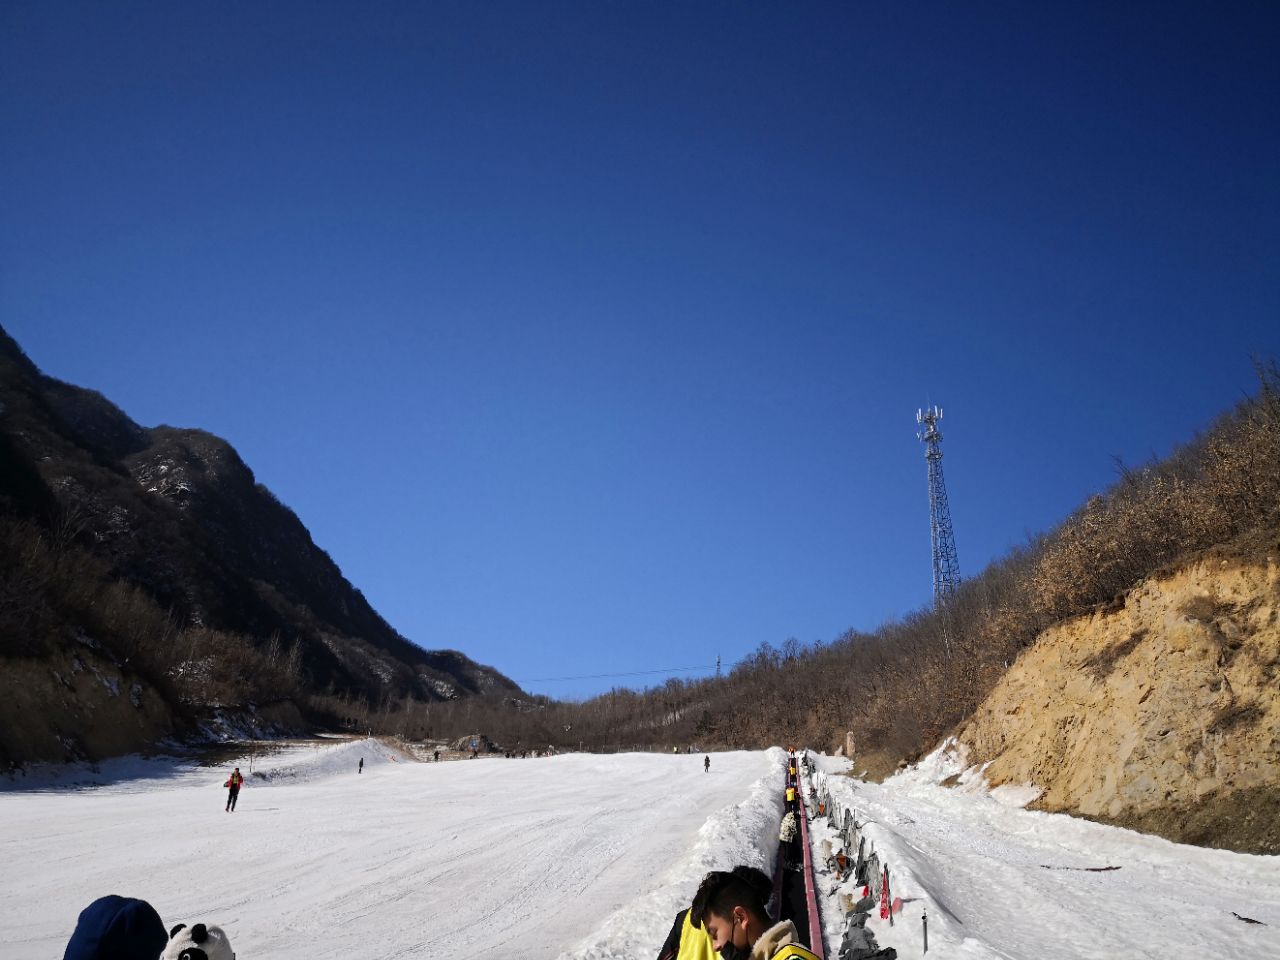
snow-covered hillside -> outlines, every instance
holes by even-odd
[[[923,910],[928,910],[930,960],[1108,960],[1113,957],[1188,960],[1222,957],[1276,960],[1280,957],[1280,858],[1203,849],[1063,815],[1023,810],[1015,804],[1034,798],[1034,791],[1000,790],[987,792],[978,770],[963,772],[964,757],[942,749],[915,767],[879,785],[840,776],[826,777],[834,805],[849,809],[892,872],[893,894],[905,902],[892,927],[873,912],[869,925],[880,945],[896,947],[901,958],[921,955]],[[824,819],[815,822],[813,843],[840,842]],[[834,910],[824,916],[828,940],[838,945],[842,925]],[[833,774],[847,769],[843,759],[820,758],[819,765]],[[943,778],[959,779],[957,790],[936,785]],[[833,888],[830,873],[819,880],[824,892]]]
[[[779,753],[715,754],[710,774],[702,771],[702,756],[634,755],[417,763],[374,741],[295,747],[254,763],[234,814],[223,812],[228,766],[212,769],[137,762],[118,764],[119,781],[86,789],[8,789],[0,794],[0,842],[7,868],[0,872],[0,955],[9,960],[59,957],[82,907],[107,892],[148,899],[167,924],[202,921],[224,926],[239,957],[281,960],[479,957],[553,958],[559,955],[645,957],[655,954],[676,911],[686,905],[703,872],[745,860],[762,865],[758,846],[777,829],[776,789]]]

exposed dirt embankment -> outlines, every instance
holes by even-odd
[[[0,767],[6,772],[11,765],[31,761],[58,762],[94,760],[138,750],[175,731],[174,715],[159,694],[142,680],[89,646],[74,645],[51,658],[4,658],[0,698]]]
[[[1280,853],[1280,566],[1280,546],[1273,540],[1248,554],[1213,552],[1171,574],[1156,575],[1129,592],[1122,607],[1069,621],[1049,629],[1016,662],[958,734],[976,759],[991,761],[986,773],[992,784],[1031,783],[1044,790],[1036,805],[1043,809],[1070,812],[1160,834],[1176,840],[1260,853]]]
[[[179,712],[146,680],[118,663],[94,642],[71,643],[53,656],[38,658],[0,658],[0,774],[15,772],[30,763],[94,762],[128,753],[151,750],[168,738],[218,741],[231,739],[268,738],[307,730],[309,726],[292,700],[209,711],[196,718]]]

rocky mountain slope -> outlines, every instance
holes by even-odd
[[[1043,809],[1071,812],[1156,833],[1178,840],[1261,853],[1280,853],[1280,537],[1260,533],[1229,549],[1217,548],[1141,582],[1112,607],[1050,627],[1013,665],[958,734],[973,758],[990,762],[985,774],[993,784],[1032,784],[1044,791],[1037,803]]]
[[[100,394],[45,377],[0,328],[0,535],[7,549],[0,563],[0,647],[8,707],[1,707],[9,734],[0,733],[0,760],[50,759],[115,752],[159,732],[167,732],[203,711],[289,699],[303,713],[333,721],[395,701],[438,701],[485,693],[519,694],[514,682],[452,650],[422,650],[385,622],[310,535],[298,517],[262,485],[228,442],[199,430],[139,426]]]

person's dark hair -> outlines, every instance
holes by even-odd
[[[706,914],[712,913],[722,917],[730,917],[734,907],[740,906],[763,922],[768,919],[766,904],[772,893],[772,880],[758,868],[741,865],[730,871],[714,871],[706,875],[694,896],[690,910],[690,921],[696,927],[703,927]]]

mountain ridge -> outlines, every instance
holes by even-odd
[[[125,586],[141,592],[152,632],[208,630],[211,658],[246,658],[241,672],[254,676],[255,662],[289,666],[296,678],[280,694],[301,700],[302,713],[318,723],[356,722],[364,712],[399,701],[428,703],[468,696],[522,693],[510,679],[454,650],[428,650],[409,641],[382,618],[313,538],[298,516],[258,480],[231,443],[204,430],[169,426],[143,427],[101,393],[45,376],[0,326],[0,514],[15,542],[47,553],[48,583],[23,601],[28,615],[39,606],[38,630],[15,614],[0,618],[0,657],[33,652],[53,658],[78,636],[89,636],[122,665],[138,654],[120,653],[129,645],[147,649],[157,692],[198,670],[149,635],[125,643],[73,608],[90,593],[106,591],[118,605]],[[165,693],[179,728],[210,697],[179,684]],[[36,749],[30,744],[0,745],[0,755],[12,762],[58,758],[53,748]],[[83,584],[57,561],[69,551],[75,553]],[[17,564],[0,568],[10,582],[19,582],[24,571]],[[214,698],[223,707],[236,685],[233,677]],[[123,612],[111,630],[135,632]],[[193,657],[201,642],[187,636]]]

